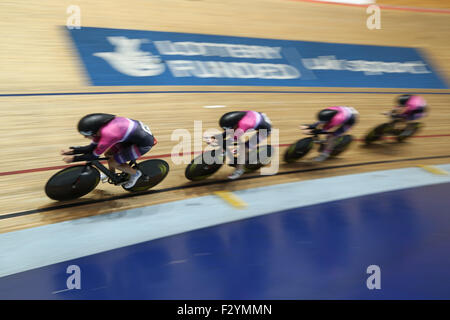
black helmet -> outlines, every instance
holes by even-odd
[[[337,110],[327,109],[323,109],[318,113],[318,117],[319,121],[323,122],[327,122],[332,120],[331,119],[339,112]]]
[[[411,95],[405,94],[406,95],[402,95],[398,97],[397,97],[396,101],[397,100],[398,105],[404,106],[412,96]]]
[[[220,118],[219,123],[220,127],[224,129],[230,129],[235,127],[241,119],[245,116],[246,112],[244,111],[232,111],[234,112],[229,112],[225,114]]]
[[[89,114],[80,119],[79,123],[78,124],[78,130],[82,135],[87,136],[91,136],[97,133],[100,128],[115,118],[115,115],[108,114],[102,113],[95,113],[93,114]]]

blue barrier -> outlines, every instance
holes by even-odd
[[[92,84],[98,86],[149,85],[199,85],[244,86],[345,87],[390,88],[427,88],[440,89],[449,87],[416,48],[341,44],[223,36],[166,32],[128,30],[84,27],[68,31],[77,49]]]

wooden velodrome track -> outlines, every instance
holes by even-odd
[[[61,29],[67,20],[66,8],[73,4],[80,5],[82,26],[196,33],[281,39],[363,44],[422,47],[445,77],[450,74],[450,14],[396,10],[382,10],[382,30],[367,30],[366,23],[367,15],[363,7],[321,4],[299,1],[273,0],[137,1],[30,0],[25,2],[9,1],[0,3],[1,38],[0,63],[0,108],[2,124],[0,128],[0,233],[132,208],[209,194],[216,190],[233,190],[329,176],[426,164],[448,163],[450,159],[450,90],[419,90],[423,92],[446,93],[424,95],[431,107],[431,113],[424,121],[426,126],[419,136],[401,145],[388,144],[382,148],[366,149],[359,141],[338,159],[312,166],[300,163],[292,165],[280,164],[280,172],[337,166],[345,167],[302,172],[195,187],[184,178],[185,165],[174,165],[168,156],[164,158],[172,166],[169,175],[155,190],[166,190],[153,194],[121,198],[125,193],[121,188],[102,184],[92,193],[72,203],[80,205],[57,208],[60,204],[45,197],[44,188],[46,180],[64,165],[58,150],[87,142],[76,132],[76,123],[82,115],[93,112],[107,112],[141,120],[150,125],[159,143],[147,156],[169,155],[177,141],[171,141],[172,130],[182,128],[192,131],[194,120],[203,120],[203,128],[217,128],[217,120],[222,113],[232,110],[252,109],[266,113],[280,131],[280,153],[284,152],[285,146],[302,136],[297,125],[312,121],[319,108],[332,105],[347,105],[355,107],[360,113],[360,120],[351,133],[359,139],[373,126],[386,120],[380,113],[390,108],[398,90],[358,89],[334,89],[330,91],[365,92],[388,92],[384,94],[356,93],[319,93],[327,88],[204,87],[90,87],[69,39]],[[5,96],[8,94],[121,91],[140,91],[187,90],[240,90],[317,91],[317,93],[176,93],[33,96]],[[450,9],[449,1],[414,1],[384,0],[381,4],[419,6]],[[222,169],[212,180],[225,178],[232,168]],[[204,109],[209,105],[226,105],[224,109]],[[80,204],[93,199],[106,199],[92,204]],[[344,165],[378,162],[357,167]],[[402,161],[424,157],[429,159]]]

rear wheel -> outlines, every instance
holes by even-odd
[[[312,148],[314,144],[313,139],[314,138],[304,138],[299,140],[295,143],[290,146],[289,146],[284,155],[284,161],[288,163],[294,162],[295,161],[301,158],[307,154]]]
[[[249,159],[247,159],[248,164],[244,165],[247,172],[258,170],[260,168],[270,163],[273,152],[273,147],[270,145],[266,145],[259,147],[256,149],[249,152]]]
[[[416,123],[418,122],[414,123],[408,123],[405,128],[397,137],[397,141],[400,142],[404,141],[405,139],[410,137],[414,135],[422,126],[421,123]]]
[[[391,127],[391,124],[389,123],[384,123],[377,126],[368,133],[365,138],[365,143],[368,145],[382,138],[387,132]]]
[[[48,197],[54,200],[63,201],[72,200],[84,196],[93,190],[98,184],[100,180],[100,175],[99,171],[91,166],[79,165],[63,169],[52,176],[48,181],[45,187],[45,192]]]
[[[141,162],[137,164],[137,168],[144,174],[136,183],[133,187],[129,189],[123,188],[128,191],[133,192],[145,191],[155,186],[164,180],[169,172],[169,166],[167,162],[163,160],[159,159],[154,159]]]
[[[345,136],[340,137],[335,147],[331,153],[331,156],[336,156],[338,155],[347,149],[353,140],[353,137],[350,135],[343,135]]]

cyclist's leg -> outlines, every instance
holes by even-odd
[[[260,143],[264,141],[270,136],[271,132],[271,124],[266,121],[263,118],[260,123],[254,130],[256,130],[256,133],[247,140],[245,144],[247,155],[249,150],[252,150],[259,146]]]
[[[408,121],[404,118],[396,118],[391,121],[390,126],[388,126],[385,130],[385,134],[398,135],[405,129],[407,122]]]
[[[336,132],[332,133],[329,134],[325,142],[324,143],[324,147],[321,153],[312,160],[315,161],[320,162],[329,158],[332,151],[339,137],[339,128]]]
[[[129,166],[128,162],[137,160],[139,158],[143,155],[150,151],[154,144],[150,144],[142,145],[133,144],[126,147],[120,152],[114,155],[115,162],[119,164],[118,170],[125,169],[121,170],[130,174],[135,174],[137,171]]]
[[[342,125],[335,131],[334,132],[329,134],[325,143],[325,145],[324,149],[321,154],[313,159],[315,161],[319,161],[317,162],[323,161],[329,158],[332,151],[333,151],[337,144],[339,140],[339,138],[343,136],[345,132],[347,132],[356,122],[356,115],[354,115]]]
[[[114,154],[118,153],[120,152],[122,147],[120,144],[117,144],[112,147],[105,153],[105,157],[107,157],[108,158],[107,163],[108,161],[108,166],[109,170],[113,173],[115,173],[116,169],[116,163],[114,159]]]
[[[403,128],[398,130],[397,137],[397,142],[401,142],[405,139],[415,134],[420,127],[421,126],[419,122],[415,122],[415,120],[417,120],[423,117],[425,115],[422,113],[412,113],[405,117],[403,121],[404,123]]]
[[[114,154],[120,152],[121,148],[121,144],[116,144],[105,152],[105,154],[104,154],[107,159],[108,166],[108,170],[112,173],[110,174],[115,174],[116,170],[117,164],[114,159]],[[103,183],[109,182],[108,181],[109,177],[104,173],[100,171],[100,178],[102,182]]]
[[[153,136],[149,135],[144,140],[139,142],[145,142],[140,145],[135,144],[129,145],[125,147],[118,153],[114,155],[114,161],[117,169],[118,169],[129,174],[131,176],[125,186],[127,189],[133,187],[137,180],[141,177],[143,173],[139,170],[133,168],[127,163],[130,161],[134,161],[141,157],[144,154],[150,151],[154,144],[154,140]]]
[[[256,139],[254,144],[250,143],[249,145],[250,149],[254,148],[262,142],[264,141],[270,136],[272,127],[270,123],[263,118],[258,126],[255,128],[256,132]]]

